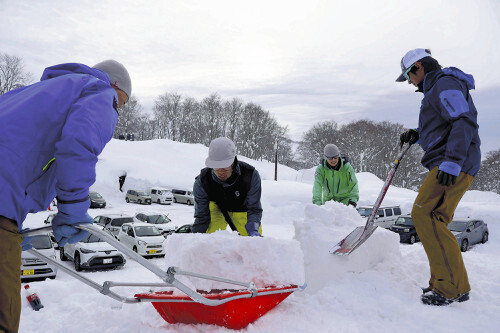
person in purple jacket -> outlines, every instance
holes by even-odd
[[[89,188],[96,181],[95,168],[98,156],[112,137],[118,117],[118,111],[128,100],[131,95],[131,80],[126,68],[115,60],[106,60],[92,67],[75,63],[60,64],[45,69],[40,82],[13,90],[0,96],[0,288],[0,331],[18,332],[21,306],[20,291],[21,283],[20,278],[21,250],[32,247],[22,237],[20,233],[27,214],[45,210],[56,196],[59,210],[52,222],[53,233],[60,247],[83,239],[88,233],[75,227],[81,224],[90,224],[94,221],[87,212],[90,204]]]
[[[423,289],[421,300],[424,304],[441,306],[468,300],[470,288],[467,274],[458,242],[447,226],[452,221],[456,207],[479,171],[481,158],[476,109],[469,91],[475,88],[473,76],[454,67],[442,68],[438,61],[432,57],[429,49],[415,49],[406,53],[401,62],[402,74],[397,78],[397,82],[407,81],[417,87],[417,91],[424,94],[420,109],[418,130],[410,129],[401,134],[400,139],[401,143],[418,143],[425,152],[421,162],[430,171],[423,183],[415,200],[411,214],[416,230],[428,257],[430,268],[429,286]]]

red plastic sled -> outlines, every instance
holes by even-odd
[[[172,295],[171,291],[135,294],[135,297],[141,301],[150,301],[163,319],[172,324],[178,323],[195,324],[209,324],[221,326],[232,329],[242,329],[259,318],[270,310],[274,308],[292,293],[300,288],[296,284],[278,288],[272,287],[258,289],[258,293],[255,297],[251,297],[251,292],[247,291],[223,290],[213,291],[209,293],[197,291],[208,299],[221,300],[227,298],[241,295],[243,297],[214,306],[209,306],[193,301],[190,297],[183,295]]]

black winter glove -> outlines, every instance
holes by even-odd
[[[408,143],[411,145],[417,142],[419,138],[419,136],[418,132],[414,129],[408,129],[400,135],[400,148],[402,148],[404,143]]]
[[[452,184],[455,184],[457,176],[452,175],[440,170],[439,170],[437,175],[438,183],[443,186],[448,186]]]
[[[351,200],[350,201],[349,199],[348,204],[351,205],[355,208],[357,207],[357,203]]]

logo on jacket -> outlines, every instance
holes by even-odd
[[[238,197],[240,196],[240,192],[239,191],[235,191],[235,196]]]

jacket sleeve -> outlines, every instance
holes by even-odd
[[[211,219],[210,216],[209,202],[208,195],[204,189],[200,180],[200,176],[198,176],[195,181],[193,187],[193,193],[195,202],[194,209],[194,216],[195,220],[192,228],[192,232],[197,233],[205,233],[209,227]]]
[[[349,185],[350,191],[348,200],[350,200],[356,203],[359,201],[359,195],[358,182],[353,167],[349,163],[348,168],[348,174],[347,174]]]
[[[261,203],[261,179],[259,174],[257,170],[255,169],[252,176],[250,189],[247,195],[247,222],[245,226],[247,233],[250,233],[251,231],[258,232],[261,222],[263,209]]]
[[[442,78],[439,83],[439,101],[435,101],[438,109],[442,117],[451,124],[451,129],[447,141],[444,159],[439,166],[439,169],[453,175],[458,176],[467,157],[467,153],[478,125],[476,119],[477,113],[469,107],[469,104],[462,91],[463,87],[454,78]]]
[[[116,93],[111,86],[102,83],[93,85],[82,92],[82,97],[78,98],[69,111],[64,124],[59,141],[56,143],[55,158],[56,173],[57,177],[56,190],[59,199],[67,202],[86,200],[91,185],[95,182],[96,176],[95,168],[98,156],[112,137],[118,116],[116,111],[113,107],[113,103]]]
[[[312,200],[313,204],[319,205],[323,205],[322,198],[322,194],[323,188],[322,190],[323,184],[323,180],[324,176],[321,170],[321,165],[320,165],[316,168],[315,175],[315,176],[313,188],[313,196]]]

